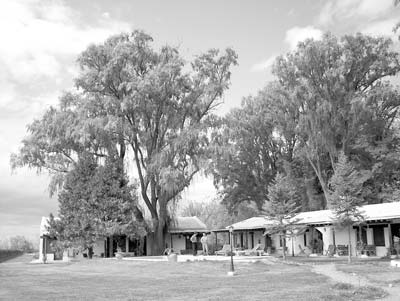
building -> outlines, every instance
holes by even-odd
[[[265,233],[265,228],[273,223],[268,217],[264,216],[260,216],[256,217],[252,217],[243,221],[235,223],[228,227],[223,231],[228,231],[229,227],[233,227],[233,245],[235,248],[246,249],[252,249],[259,243],[264,247],[264,251],[270,254],[275,252],[280,253],[282,249],[281,241],[279,235],[271,235]]]
[[[98,257],[114,257],[117,252],[127,253],[130,256],[143,256],[150,254],[150,250],[152,241],[147,236],[135,238],[124,235],[116,235],[97,239],[93,247],[93,256]],[[199,232],[199,236],[197,249],[201,250],[200,238],[201,234],[209,232],[205,224],[198,217],[176,217],[171,224],[170,228],[166,236],[165,243],[165,248],[169,248],[178,253],[192,253],[192,244],[190,241],[190,236]],[[52,248],[51,243],[54,239],[49,236],[48,227],[49,225],[47,217],[42,217],[40,228],[40,234],[39,257],[40,261],[52,261],[56,259],[62,259],[63,254],[57,254],[56,250]],[[82,253],[82,256],[87,256],[87,250],[82,252],[75,250],[65,250],[64,255],[74,256],[78,253]]]
[[[365,205],[360,208],[366,218],[363,223],[354,225],[350,230],[352,255],[360,254],[363,249],[359,247],[368,246],[376,256],[385,256],[391,253],[393,242],[393,236],[400,236],[400,202]],[[297,255],[302,253],[306,250],[311,253],[327,254],[330,246],[338,247],[342,245],[344,249],[348,244],[348,229],[341,228],[334,224],[334,213],[330,210],[321,210],[298,213],[293,219],[296,221],[297,231],[292,237],[286,237],[286,245],[288,249],[288,254]],[[265,228],[272,223],[270,218],[263,216],[251,218],[232,225],[234,229],[234,246],[249,248],[254,246],[254,239],[260,239],[265,247],[265,252],[269,246],[273,252],[282,253],[282,245],[278,235],[264,235]]]
[[[197,251],[202,249],[201,245],[200,240],[202,233],[208,233],[210,232],[207,227],[198,217],[194,216],[195,217],[177,217],[172,223],[168,232],[166,239],[166,248],[171,248],[175,252],[182,254],[192,254],[192,244],[190,238],[194,233],[198,233]]]

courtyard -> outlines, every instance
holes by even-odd
[[[256,260],[235,262],[236,277],[228,277],[227,272],[230,268],[230,260],[207,260],[180,262],[156,261],[130,261],[111,259],[80,260],[76,262],[45,264],[30,264],[31,258],[25,255],[0,264],[0,300],[7,300],[107,300],[255,300],[371,300],[375,299],[392,300],[391,295],[400,283],[400,270],[391,270],[390,279],[393,286],[391,292],[381,288],[387,287],[388,282],[380,282],[375,286],[370,284],[374,282],[373,273],[380,273],[377,278],[390,269],[387,262],[347,265],[343,263],[335,263],[340,273],[352,273],[353,266],[358,273],[368,273],[370,281],[366,283],[347,284],[333,279],[317,271],[315,267],[331,266],[333,263],[301,264],[293,262],[285,263],[275,258],[264,258]]]

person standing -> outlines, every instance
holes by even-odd
[[[196,256],[197,252],[197,233],[194,233],[190,238],[191,243],[192,241],[193,256]]]
[[[208,248],[207,239],[208,241],[207,234],[205,233],[203,233],[203,235],[200,240],[202,245],[203,255],[209,255],[208,252]]]

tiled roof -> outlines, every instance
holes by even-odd
[[[236,230],[245,230],[260,229],[265,228],[266,225],[271,225],[273,222],[265,216],[260,216],[256,217],[253,217],[237,223],[230,225]],[[226,227],[227,230],[230,227]]]
[[[198,217],[194,216],[192,217],[176,217],[172,224],[171,225],[169,231],[171,233],[176,233],[195,232],[203,232],[208,231],[206,226]]]
[[[400,202],[395,202],[391,203],[387,203],[368,205],[363,206],[360,208],[363,213],[365,217],[366,221],[381,220],[396,219],[400,219]],[[321,210],[315,211],[302,212],[298,214],[293,218],[297,220],[296,224],[303,225],[327,224],[331,224],[334,216],[331,210]],[[273,221],[266,216],[261,216],[257,217],[253,217],[237,223],[233,224],[232,225],[235,230],[248,230],[265,228],[265,226],[273,224]],[[226,227],[227,229],[230,227]]]
[[[396,219],[400,219],[400,202],[394,202],[392,203],[387,203],[367,205],[362,206],[360,209],[364,216],[366,221],[379,220]],[[332,210],[321,210],[317,211],[304,212],[300,213],[294,218],[299,219],[298,224],[328,224],[332,222],[334,216]]]

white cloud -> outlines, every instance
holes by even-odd
[[[393,10],[393,0],[335,0],[326,2],[320,13],[318,17],[318,24],[325,26],[330,25],[335,22],[346,19],[352,19],[359,22],[361,18],[362,19],[372,20],[378,18],[383,15]]]
[[[286,31],[285,41],[289,44],[291,50],[293,50],[297,47],[298,43],[305,40],[310,38],[316,40],[322,39],[321,38],[323,34],[322,30],[319,29],[312,26],[307,26],[305,27],[294,27]]]
[[[15,111],[26,106],[32,106],[35,111],[39,106],[33,102],[27,100],[27,91],[29,91],[29,97],[41,99],[40,94],[40,89],[45,89],[44,93],[48,94],[49,90],[58,91],[69,88],[64,83],[71,83],[72,76],[77,74],[72,66],[78,54],[86,48],[88,44],[104,41],[107,37],[118,32],[130,30],[130,24],[112,19],[108,14],[106,18],[100,16],[96,25],[84,24],[85,19],[81,17],[79,13],[70,8],[63,1],[25,0],[6,0],[1,3],[2,7],[0,11],[0,35],[2,39],[0,46],[0,67],[2,71],[0,77],[0,109]]]
[[[381,36],[381,35],[390,37],[394,38],[396,36],[394,32],[393,33],[393,29],[395,26],[399,21],[399,19],[395,18],[390,18],[392,19],[388,19],[380,21],[373,22],[371,23],[362,30],[362,33],[371,35],[376,36]]]
[[[253,65],[251,69],[252,72],[256,72],[263,71],[271,67],[273,64],[277,56],[275,54],[264,61]]]

